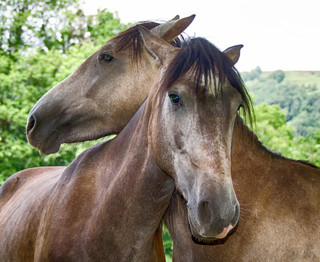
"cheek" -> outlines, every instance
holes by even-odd
[[[96,97],[98,92],[100,88],[99,88],[101,84],[100,82],[100,78],[99,74],[97,74],[86,81],[82,91],[83,91],[85,97],[88,98],[92,98]]]
[[[169,112],[165,105],[157,115],[153,115],[149,123],[151,124],[150,132],[150,136],[152,139],[151,144],[152,142],[153,153],[156,161],[160,168],[164,170],[170,176],[174,177],[174,159],[178,149],[179,152],[179,147],[177,144],[181,145],[179,136],[176,131],[177,126],[175,122],[174,116]]]

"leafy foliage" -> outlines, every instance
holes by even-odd
[[[294,129],[295,136],[305,136],[312,135],[319,130],[320,126],[320,72],[284,72],[280,70],[273,72],[263,72],[259,68],[247,73],[242,73],[243,78],[249,90],[256,97],[256,106],[264,102],[270,105],[279,105],[284,111],[286,116],[286,120]]]
[[[257,119],[256,128],[256,133],[260,140],[271,150],[279,153],[286,157],[294,159],[304,160],[314,164],[320,167],[320,127],[318,131],[306,137],[300,136],[294,136],[294,128],[285,121],[286,116],[283,110],[282,111],[278,105],[271,106],[264,103],[255,107],[256,119]]]
[[[86,23],[83,23],[85,17],[82,11],[79,7],[78,0],[66,1],[68,0],[26,0],[22,1],[16,0],[5,0],[1,2],[0,22],[1,24],[1,51],[11,56],[23,50],[36,47],[44,50],[59,49],[64,51],[71,45],[77,43],[83,38],[86,31]]]
[[[163,226],[162,231],[162,235],[163,243],[166,259],[167,262],[171,262],[172,261],[172,257],[173,247],[172,240],[170,234],[168,230],[165,226]]]

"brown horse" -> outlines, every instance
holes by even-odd
[[[211,246],[204,246],[196,245],[191,242],[187,224],[185,205],[177,193],[172,198],[174,209],[170,208],[165,217],[174,241],[174,259],[184,261],[283,261],[294,260],[298,261],[319,260],[319,246],[318,242],[319,236],[319,195],[318,191],[320,173],[319,169],[308,164],[287,159],[266,150],[257,139],[238,118],[235,127],[232,144],[232,175],[236,185],[235,190],[243,208],[240,222],[234,233],[223,244]],[[128,96],[126,102],[133,105],[142,103],[142,100],[138,100],[138,96]],[[96,98],[98,104],[108,100],[108,96]],[[134,85],[127,85],[123,95],[129,94],[128,88],[134,89]],[[118,108],[114,108],[114,113],[121,109],[122,105],[118,103]],[[90,112],[91,121],[95,120],[94,112]],[[121,114],[115,114],[114,119],[121,119]],[[75,137],[73,141],[80,141],[81,137]],[[91,131],[94,135],[95,131],[92,127]],[[70,120],[69,125],[74,124]],[[73,89],[71,84],[68,88]],[[105,108],[108,113],[109,108]]]
[[[167,213],[166,220],[174,242],[174,259],[184,261],[286,261],[290,260],[303,261],[310,260],[314,261],[319,260],[319,196],[318,189],[320,173],[319,169],[308,164],[287,159],[268,151],[238,118],[235,127],[232,144],[232,175],[236,185],[235,190],[243,208],[240,222],[235,231],[224,244],[209,246],[196,245],[191,242],[187,224],[185,205],[177,193],[173,196],[171,206],[175,206],[176,212],[171,208]],[[127,96],[126,105],[143,103],[137,96]],[[114,108],[114,119],[120,119],[121,115],[116,113],[124,105],[116,104],[119,108]],[[108,100],[108,96],[96,98],[99,105]],[[128,89],[134,89],[134,85],[127,85],[123,95],[125,96]],[[91,117],[91,121],[95,120],[94,112],[87,111]],[[75,137],[73,141],[80,141],[82,137]],[[112,110],[105,106],[106,113]],[[56,100],[55,102],[59,107],[61,102]],[[71,84],[67,88],[76,88]],[[74,124],[70,120],[69,125]],[[93,135],[95,130],[91,129]]]
[[[0,195],[1,261],[61,261],[142,261],[158,260],[154,237],[169,203],[175,186],[188,202],[188,221],[192,235],[199,241],[222,238],[236,225],[239,215],[239,205],[234,192],[230,175],[230,164],[231,144],[234,122],[239,106],[248,107],[248,99],[228,57],[220,55],[220,61],[215,59],[217,49],[204,39],[192,39],[182,49],[175,48],[143,29],[144,42],[148,50],[162,65],[164,69],[151,89],[149,96],[129,123],[115,139],[110,142],[97,145],[84,152],[66,168],[53,168],[42,173],[40,168],[27,170],[10,177],[1,188]]]

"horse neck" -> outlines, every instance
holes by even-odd
[[[279,179],[279,175],[275,170],[279,168],[286,168],[283,173],[287,173],[290,166],[287,159],[283,158],[267,149],[259,140],[257,136],[245,125],[240,117],[237,117],[235,124],[232,145],[232,154],[231,158],[232,172],[232,177],[237,195],[238,199],[244,201],[245,198],[246,202],[251,197],[247,196],[242,188],[257,188],[262,187],[271,180],[275,181]],[[237,187],[241,188],[237,193]],[[245,190],[248,192],[251,190]],[[253,192],[251,192],[252,196]]]
[[[71,190],[84,190],[80,195],[86,195],[86,200],[80,205],[89,207],[76,217],[90,222],[86,222],[82,230],[89,230],[88,224],[95,225],[100,230],[88,233],[101,245],[116,249],[126,244],[127,249],[121,249],[126,254],[117,254],[122,257],[130,257],[131,261],[140,257],[143,260],[159,251],[154,237],[170,201],[174,186],[173,180],[160,170],[154,160],[148,140],[148,124],[150,113],[143,105],[122,132],[112,141],[98,145],[88,150],[69,166],[65,175],[67,177],[71,177]],[[79,192],[70,195],[66,189],[64,192],[69,199],[65,205],[65,210],[68,210],[70,203],[77,199]],[[74,212],[70,209],[69,214],[74,217]],[[58,192],[59,198],[64,197]]]
[[[282,173],[286,174],[289,170],[296,173],[319,173],[319,168],[307,163],[286,158],[267,149],[253,132],[244,124],[242,120],[238,117],[235,124],[232,146],[232,165],[233,169],[232,173],[238,172],[242,173],[242,178],[246,178],[246,170],[255,170],[255,174],[259,174],[260,179],[265,174],[268,180],[272,176],[279,177],[277,169],[282,169]]]
[[[247,161],[248,156],[252,157],[256,156],[265,158],[266,155],[271,155],[272,153],[266,149],[266,147],[261,143],[256,135],[249,129],[247,125],[244,124],[242,119],[238,115],[235,122],[232,141],[232,163],[235,162],[235,159],[242,156],[242,160],[245,157]]]
[[[239,170],[245,166],[252,168],[252,165],[256,163],[264,162],[264,165],[270,164],[270,162],[274,154],[265,148],[254,133],[245,125],[240,117],[237,117],[234,128],[232,146],[232,155],[231,160],[233,169],[239,169]]]
[[[141,252],[144,248],[149,249],[157,249],[152,251],[158,253],[163,250],[162,241],[160,251],[155,237],[163,216],[169,204],[174,185],[172,179],[165,174],[157,165],[153,157],[152,151],[148,139],[148,125],[150,113],[145,104],[137,113],[129,124],[117,138],[121,144],[115,143],[115,147],[121,147],[124,152],[117,179],[113,180],[112,196],[107,189],[105,197],[105,202],[111,206],[113,215],[116,219],[116,223],[122,220],[122,226],[116,233],[125,237],[122,244],[127,242],[131,237],[131,243],[135,243],[136,252]],[[131,141],[126,148],[122,141],[123,139]],[[146,259],[147,254],[141,255],[139,259]],[[108,209],[108,212],[112,211]],[[150,243],[153,243],[151,247]]]

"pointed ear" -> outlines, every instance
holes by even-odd
[[[170,45],[169,43],[162,39],[152,34],[149,30],[142,26],[139,26],[139,30],[143,40],[144,45],[149,53],[162,65],[164,64],[164,63],[170,55],[170,54],[179,49]]]
[[[170,21],[174,21],[179,19],[180,17],[181,16],[177,15],[175,17],[170,20]]]
[[[168,42],[171,42],[180,34],[191,24],[195,17],[195,15],[191,15],[191,16],[179,19],[179,16],[174,17],[173,19],[152,29],[151,31],[154,35],[163,39]]]
[[[240,51],[243,46],[244,45],[235,45],[237,46],[233,46],[228,48],[224,51],[222,52],[226,55],[231,59],[232,63],[232,65],[234,65],[238,62],[240,55]]]

